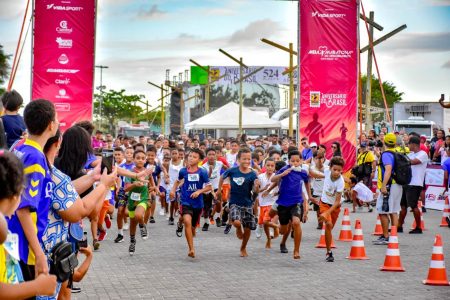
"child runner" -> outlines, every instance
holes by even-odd
[[[206,193],[203,197],[204,203],[203,213],[204,223],[202,231],[208,231],[211,216],[214,220],[215,213],[220,213],[220,205],[219,207],[219,211],[216,210],[216,205],[212,204],[216,202],[217,198],[216,192],[218,188],[220,177],[220,173],[222,168],[227,169],[221,161],[217,160],[217,154],[215,148],[209,148],[206,152],[207,158],[206,162],[203,164],[202,168],[206,170],[207,173],[212,186],[211,192]]]
[[[334,262],[334,258],[331,250],[332,230],[339,216],[341,197],[344,190],[345,184],[344,180],[341,174],[345,163],[344,159],[340,157],[333,157],[330,162],[330,170],[325,171],[325,177],[322,196],[319,206],[320,208],[320,214],[319,221],[325,222],[325,238],[327,250],[326,259],[327,262]]]
[[[271,180],[274,175],[275,167],[275,161],[269,157],[265,162],[265,168],[266,172],[257,176],[260,182],[261,188],[258,192],[259,193],[258,198],[260,210],[258,222],[258,225],[263,225],[264,231],[266,235],[267,239],[265,248],[270,250],[271,246],[271,239],[270,228],[273,228],[274,232],[274,239],[278,237],[279,233],[279,229],[278,225],[273,222],[269,215],[269,211],[276,199],[275,191],[273,190],[269,192],[268,189],[271,184]]]
[[[145,168],[153,168],[152,176],[153,182],[153,188],[149,189],[150,197],[150,201],[149,206],[146,211],[144,220],[145,224],[149,223],[155,223],[154,214],[156,207],[156,194],[159,194],[158,184],[157,186],[159,176],[162,171],[160,164],[157,163],[156,158],[156,148],[152,146],[149,146],[146,152],[146,161]]]
[[[158,181],[159,188],[159,192],[161,201],[164,202],[164,206],[162,205],[165,208],[162,208],[162,212],[160,212],[160,215],[167,215],[169,211],[169,203],[170,183],[170,179],[168,173],[167,173],[169,169],[170,165],[170,159],[171,161],[170,155],[164,155],[163,159],[162,160],[161,167],[163,171],[164,172],[160,174],[159,183]],[[169,219],[167,216],[167,220]]]
[[[125,177],[121,176],[120,179],[120,187],[117,196],[118,201],[117,202],[118,210],[117,215],[117,219],[118,235],[114,241],[116,243],[120,243],[124,241],[123,232],[124,230],[128,230],[129,225],[127,221],[127,195],[125,191]],[[118,166],[127,170],[132,171],[135,167],[133,159],[134,151],[132,147],[125,149],[124,156],[125,162]]]
[[[211,191],[211,185],[206,170],[198,167],[199,162],[203,159],[203,152],[198,149],[192,149],[188,156],[187,167],[182,168],[179,173],[177,181],[175,181],[169,196],[173,199],[177,190],[181,186],[181,209],[182,221],[185,227],[185,234],[189,249],[188,256],[194,258],[195,256],[195,251],[193,242],[193,238],[195,235],[196,226],[200,220],[203,206],[203,195],[201,194]]]
[[[355,213],[356,211],[356,206],[357,206],[362,209],[362,205],[363,207],[365,203],[366,204],[368,208],[368,212],[372,212],[373,208],[371,207],[370,203],[374,201],[374,196],[372,191],[364,184],[362,180],[359,183],[355,177],[351,177],[350,180],[351,180],[350,184],[351,190],[351,197],[353,204],[353,208],[352,212]]]
[[[247,244],[251,234],[251,230],[256,229],[256,223],[253,213],[252,190],[260,185],[256,174],[250,167],[251,161],[251,151],[247,148],[241,148],[236,156],[239,163],[239,167],[233,167],[224,172],[220,179],[219,183],[218,194],[220,195],[223,182],[225,179],[229,178],[231,187],[229,205],[231,221],[236,229],[236,235],[242,242],[240,249],[240,257],[248,257],[246,249]]]
[[[288,251],[285,244],[291,230],[293,227],[294,237],[294,250],[293,255],[294,259],[300,259],[300,246],[302,234],[301,226],[301,222],[306,222],[308,211],[308,203],[303,198],[302,188],[304,182],[309,197],[310,195],[310,189],[308,179],[308,173],[302,169],[302,156],[298,150],[293,150],[288,153],[289,164],[278,171],[271,181],[275,183],[280,183],[278,200],[276,201],[279,220],[281,226],[280,231],[283,235],[279,250],[283,253],[288,253]]]
[[[325,158],[324,158],[323,154],[319,152],[315,152],[313,155],[313,159],[314,165],[312,162],[310,169],[310,173],[311,180],[310,178],[312,197],[310,200],[313,205],[313,210],[316,212],[318,223],[317,229],[321,230],[323,225],[321,221],[319,221],[320,213],[319,208],[320,198],[322,194],[323,190],[324,176],[324,171],[329,170],[328,166],[324,165]]]
[[[144,182],[131,178],[126,177],[125,191],[128,192],[128,208],[130,220],[130,239],[129,254],[132,255],[135,253],[135,249],[136,241],[135,237],[137,224],[139,223],[140,230],[142,239],[147,239],[148,235],[146,225],[144,222],[144,215],[148,205],[148,200],[149,196],[148,191],[148,186]],[[146,159],[145,153],[141,150],[134,151],[134,161],[135,167],[133,170],[136,174],[146,169],[144,167]]]
[[[171,161],[169,166],[168,173],[170,181],[170,188],[166,191],[170,191],[175,182],[177,181],[179,172],[183,167],[183,160],[180,160],[178,150],[177,148],[173,148],[171,151]],[[170,204],[170,215],[168,224],[170,225],[174,225],[174,215],[178,208],[179,197],[179,193],[176,192],[173,198],[169,196]]]

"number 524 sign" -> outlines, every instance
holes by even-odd
[[[288,68],[284,67],[271,67],[269,66],[260,71],[252,76],[252,80],[249,82],[255,82],[261,84],[289,84],[289,76],[281,74]],[[233,83],[239,76],[240,71],[238,66],[213,66],[210,68],[211,74],[211,79],[220,77],[225,74],[229,75],[222,78],[217,82],[220,84],[228,84]],[[247,69],[244,68],[244,76],[256,70],[260,66],[252,66]],[[297,80],[298,76],[298,68],[294,72],[294,80]]]

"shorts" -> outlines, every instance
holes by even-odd
[[[198,223],[199,225],[200,218],[202,214],[203,209],[201,208],[194,208],[191,206],[185,205],[181,205],[180,211],[181,213],[181,215],[190,215],[192,218],[192,226],[197,226]]]
[[[340,211],[340,207],[338,207],[330,214],[326,220],[328,221],[326,222],[330,222],[333,224],[333,228],[336,222],[339,217]],[[325,203],[321,201],[320,202],[319,206],[320,210],[320,214],[321,214],[325,212],[331,208],[332,206],[331,204]]]
[[[175,201],[179,203],[180,201],[180,196],[179,191],[176,191],[175,193],[175,197],[174,199],[170,199],[170,192],[166,192],[166,203],[175,202]]]
[[[396,184],[392,184],[390,188],[389,195],[388,203],[389,205],[389,209],[386,213],[382,209],[383,201],[383,197],[384,195],[380,192],[379,196],[378,196],[376,204],[377,212],[380,214],[390,214],[399,213],[401,208],[401,201],[403,189],[404,188],[400,185]]]
[[[164,187],[160,186],[159,185],[159,189],[160,193],[166,193],[166,189]]]
[[[208,193],[203,195],[203,205],[204,203],[203,216],[205,218],[209,218],[211,213],[214,201],[214,199],[212,193]]]
[[[287,206],[279,205],[278,208],[278,214],[280,225],[288,225],[294,216],[299,218],[301,222],[304,213],[302,204],[294,204],[296,205]]]
[[[223,202],[227,202],[229,198],[230,194],[231,186],[230,184],[223,184],[222,187],[222,200]]]
[[[127,198],[128,199],[125,191],[124,188],[120,188],[118,192],[116,204],[116,208],[126,206],[127,202]]]
[[[259,214],[258,223],[260,225],[264,224],[264,222],[272,221],[269,215],[269,212],[272,207],[273,206],[269,205],[267,206],[260,206],[260,210]]]
[[[237,220],[241,222],[241,223],[244,228],[248,228],[252,230],[256,229],[256,222],[255,218],[253,214],[253,207],[244,207],[233,204],[230,207],[230,213],[231,221],[233,222]]]
[[[422,193],[422,188],[421,186],[417,186],[407,185],[406,187],[405,185],[403,189],[406,199],[407,206],[413,209],[417,208],[418,204],[418,201],[420,197],[421,191]]]
[[[135,211],[138,206],[140,206],[144,208],[145,211],[149,207],[148,204],[148,200],[146,199],[139,201],[134,201],[130,200],[128,203],[128,213],[130,218],[134,218],[135,216]]]

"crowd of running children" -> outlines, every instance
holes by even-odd
[[[73,234],[84,218],[89,218],[94,250],[98,250],[109,229],[115,208],[118,234],[113,242],[120,243],[125,240],[124,230],[129,232],[129,255],[135,254],[137,230],[142,239],[149,239],[148,225],[156,222],[155,213],[167,217],[168,225],[173,227],[177,236],[186,238],[189,257],[195,258],[194,238],[197,230],[207,231],[211,225],[223,228],[226,235],[234,226],[237,238],[241,241],[240,256],[248,257],[247,246],[252,230],[259,239],[264,231],[266,241],[265,248],[271,248],[273,240],[280,236],[280,252],[289,253],[286,243],[290,235],[294,239],[293,258],[300,259],[300,247],[302,236],[302,224],[308,220],[308,211],[316,211],[317,229],[325,228],[326,262],[334,262],[331,250],[332,231],[340,212],[341,203],[344,197],[353,203],[353,212],[366,202],[370,213],[375,200],[378,213],[385,216],[381,223],[398,224],[398,218],[392,217],[400,212],[400,201],[397,208],[398,191],[387,176],[391,174],[393,162],[390,157],[381,156],[385,147],[390,150],[406,141],[414,155],[413,164],[422,167],[425,160],[419,152],[422,145],[420,138],[412,135],[405,141],[391,132],[378,138],[371,131],[368,138],[362,134],[355,174],[350,180],[342,176],[345,161],[341,156],[339,141],[334,142],[331,149],[302,138],[301,145],[296,145],[293,140],[272,135],[251,140],[244,135],[234,139],[188,137],[184,134],[176,139],[170,139],[163,136],[131,138],[94,132],[94,126],[88,121],[78,123],[61,134],[54,105],[47,100],[35,100],[25,107],[23,119],[17,112],[23,101],[15,91],[4,94],[2,101],[8,116],[14,116],[15,126],[6,118],[5,130],[10,151],[0,150],[0,291],[0,299],[36,297],[40,299],[70,299],[71,289],[68,281],[61,282],[49,274],[52,258],[52,249],[62,241],[73,241],[77,255],[83,254],[85,258],[69,281],[79,282],[87,272],[92,259],[91,247],[78,241]],[[110,149],[114,158],[114,167],[108,167],[101,150]],[[450,148],[445,141],[438,147],[444,147],[446,151],[432,150],[442,156],[450,156]],[[414,210],[418,207],[411,191],[405,204]],[[379,197],[372,188],[372,182],[378,178]],[[391,207],[385,212],[382,203],[387,196]],[[375,242],[382,245],[387,233]],[[378,160],[383,167],[377,169]]]

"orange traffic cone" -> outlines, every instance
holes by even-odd
[[[374,232],[371,234],[376,236],[380,236],[384,233],[383,232],[381,224],[380,217],[378,214],[377,219],[374,231]]]
[[[355,223],[355,233],[353,237],[352,245],[351,249],[350,254],[347,258],[347,259],[354,260],[365,260],[369,259],[366,255],[365,249],[364,242],[363,232],[361,227],[361,223],[359,219],[357,219]]]
[[[325,235],[325,224],[323,224],[321,234],[320,239],[318,243],[315,247],[318,248],[326,248]],[[331,244],[331,248],[336,248],[336,247],[332,238]]]
[[[441,237],[438,233],[435,238],[435,241],[433,249],[428,276],[426,280],[423,280],[423,284],[432,285],[441,285],[446,286],[450,285],[447,277],[443,252],[443,247]]]
[[[339,237],[339,241],[352,241],[352,236],[351,223],[349,215],[349,209],[347,208],[345,208],[342,222],[342,225]]]
[[[422,207],[422,203],[420,200],[418,203],[418,208],[420,212],[420,218],[421,222],[420,227],[423,231],[426,230],[425,228],[423,216]],[[417,227],[415,219],[411,227],[411,229],[415,229]]]
[[[391,226],[391,230],[389,238],[389,243],[387,248],[386,253],[384,264],[380,269],[382,271],[391,271],[404,272],[405,270],[402,266],[400,256],[398,240],[397,231],[397,227],[395,226]]]
[[[447,221],[446,220],[447,217],[450,216],[450,206],[448,197],[446,195],[445,200],[445,202],[440,227],[447,227],[448,225]]]

